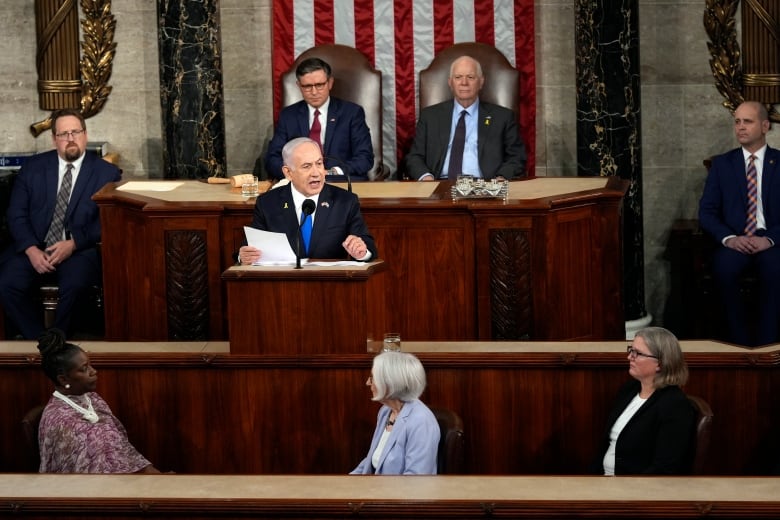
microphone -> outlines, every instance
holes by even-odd
[[[302,231],[302,227],[307,217],[313,214],[315,210],[315,205],[314,201],[310,199],[303,200],[302,209],[302,213],[296,239],[296,269],[301,269],[301,251]]]
[[[350,167],[347,163],[340,159],[336,157],[329,156],[325,156],[324,159],[329,162],[334,162],[338,163],[337,166],[341,167],[347,182],[348,190],[349,193],[352,193],[352,188],[350,172]]]

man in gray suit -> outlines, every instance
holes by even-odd
[[[407,172],[411,177],[419,180],[452,179],[461,174],[488,179],[511,179],[525,176],[526,155],[524,145],[519,135],[515,114],[512,110],[479,100],[479,93],[485,81],[479,62],[468,56],[461,56],[452,63],[448,83],[455,99],[421,109],[412,147],[405,160]]]

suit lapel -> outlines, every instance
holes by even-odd
[[[479,107],[477,124],[478,132],[478,138],[477,142],[478,150],[478,158],[482,158],[484,147],[484,143],[486,143],[491,129],[492,117],[492,111],[489,104],[480,102]]]
[[[746,215],[747,209],[747,191],[746,166],[742,148],[737,148],[732,157],[732,171],[735,172],[733,176],[734,186],[739,194],[742,201],[743,209]]]
[[[318,244],[323,233],[322,230],[328,228],[328,223],[331,213],[331,208],[334,203],[332,195],[334,189],[326,183],[318,198],[317,208],[315,208],[314,219],[310,244],[309,251],[315,251]]]
[[[309,110],[308,106],[305,101],[301,101],[300,106],[298,112],[298,119],[300,135],[308,137],[310,132],[309,123]]]
[[[57,196],[59,180],[59,161],[55,152],[53,164],[47,169],[46,168],[45,177],[46,202],[47,206],[46,208],[49,214],[49,220],[53,214],[55,208]]]
[[[299,217],[296,213],[295,207],[292,196],[292,184],[288,184],[288,185],[280,189],[280,206],[283,210],[282,219],[282,226],[288,236],[292,236],[294,239],[299,227]]]
[[[780,161],[780,153],[773,148],[767,147],[765,155],[765,159],[762,172],[762,180],[761,184],[762,202],[767,227],[769,226],[768,221],[769,221],[767,213],[771,212],[772,205],[770,203],[773,192],[777,189],[778,175],[778,164]]]
[[[452,125],[453,101],[451,101],[440,105],[441,114],[433,120],[440,122],[441,126],[438,130],[433,132],[437,137],[438,143],[435,149],[443,150],[434,167],[440,174],[444,173],[443,169],[450,142],[450,133]]]
[[[91,179],[93,167],[93,163],[88,155],[85,155],[75,183],[72,188],[65,216],[65,223],[69,220],[70,216],[75,209],[84,194]]]
[[[378,465],[377,470],[382,467],[386,458],[396,443],[398,438],[402,435],[406,427],[407,419],[411,412],[413,407],[413,402],[407,402],[404,405],[396,419],[384,448]],[[390,414],[389,412],[385,418],[385,419],[389,418]]]
[[[331,95],[328,111],[327,120],[325,123],[325,140],[323,144],[323,155],[330,155],[329,151],[335,134],[335,129],[336,123],[340,114],[340,109],[341,107],[339,101],[335,99]]]

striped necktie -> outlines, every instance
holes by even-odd
[[[747,185],[747,218],[744,232],[746,236],[754,236],[757,226],[757,172],[755,164],[755,155],[750,154],[749,161],[746,173]]]
[[[68,163],[66,169],[57,197],[55,208],[50,226],[45,239],[46,245],[48,247],[64,239],[64,219],[67,209],[71,191],[72,179],[72,173],[73,165]]]

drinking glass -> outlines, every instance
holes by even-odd
[[[473,190],[473,177],[464,175],[462,175],[457,177],[456,184],[455,186],[458,193],[462,196],[466,196],[470,194]]]
[[[259,195],[258,177],[253,176],[251,181],[245,182],[242,185],[242,196],[247,197],[255,197]]]
[[[383,343],[383,351],[401,351],[401,338],[400,333],[385,333]]]

